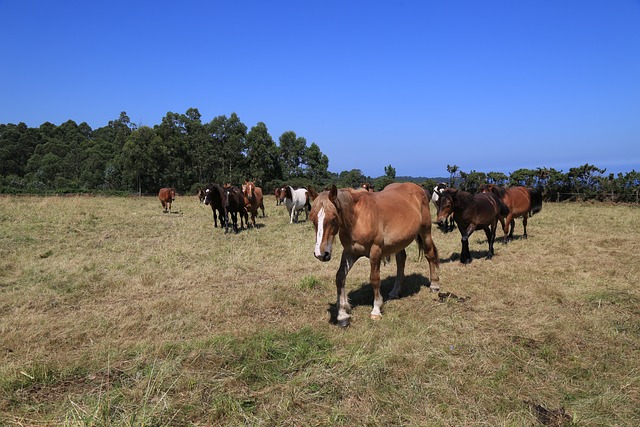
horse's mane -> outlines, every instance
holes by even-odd
[[[354,215],[353,211],[354,199],[353,195],[358,190],[348,189],[338,189],[336,201],[338,206],[329,199],[329,191],[324,191],[318,195],[313,204],[311,212],[311,215],[317,215],[320,209],[324,208],[325,212],[337,216],[340,228],[349,229],[351,228],[354,222]]]
[[[464,191],[458,190],[454,192],[450,192],[445,189],[441,194],[441,198],[443,194],[452,194],[452,196],[456,201],[455,206],[462,210],[466,209],[474,203],[474,196],[470,193]]]
[[[502,199],[506,195],[506,191],[508,191],[503,187],[502,187],[496,185],[490,184],[486,186],[489,190],[491,192],[495,194],[500,198]]]

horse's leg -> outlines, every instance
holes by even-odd
[[[420,239],[419,244],[422,244],[422,250],[424,255],[427,259],[429,265],[430,275],[430,283],[429,287],[432,292],[436,292],[440,290],[439,280],[439,276],[437,271],[437,267],[439,263],[439,254],[431,235],[430,228],[428,231],[419,235]]]
[[[345,287],[346,277],[349,271],[357,259],[352,259],[344,250],[343,252],[339,268],[336,274],[337,302],[338,313],[337,314],[337,321],[339,326],[346,327],[350,325],[350,315],[351,307],[349,303]]]
[[[528,237],[526,229],[527,223],[527,215],[526,213],[523,217],[523,230],[524,228],[523,237],[525,239],[529,238]]]
[[[512,241],[513,239],[514,230],[515,226],[515,218],[512,218],[510,223],[510,227],[509,238],[508,236],[509,241]]]
[[[402,286],[404,278],[404,270],[407,256],[405,248],[396,254],[397,273],[393,289],[392,290],[389,295],[389,299],[395,299],[399,298],[402,290]]]
[[[224,211],[225,221],[225,234],[227,234],[229,230],[229,220],[230,214],[227,208],[225,207]]]
[[[294,221],[294,217],[296,209],[295,210],[295,206],[296,205],[292,206],[290,213],[290,223],[291,225]],[[297,223],[297,218],[296,221]]]
[[[382,257],[382,253],[380,249],[376,247],[371,247],[369,258],[370,260],[370,282],[373,289],[374,297],[373,308],[370,314],[371,320],[379,320],[382,316],[381,310],[383,303],[383,299],[380,290],[380,268]]]
[[[497,219],[495,219],[493,223],[491,225],[484,229],[487,238],[489,249],[486,259],[491,260],[494,254],[494,248],[493,246],[495,234],[495,230],[497,226]]]
[[[260,207],[262,211],[262,217],[265,218],[265,210],[264,203],[262,200],[260,203]]]
[[[510,225],[512,225],[513,217],[513,215],[510,211],[509,213],[506,218],[507,219],[501,219],[500,221],[503,228],[504,235],[503,242],[507,243],[511,240],[511,236],[512,235],[513,231],[513,227],[511,227],[511,231],[511,235],[510,236],[509,231]]]
[[[462,245],[461,262],[468,265],[472,260],[470,253],[469,247],[469,243],[468,241],[471,234],[475,231],[476,227],[474,224],[470,224],[467,228],[462,234]]]

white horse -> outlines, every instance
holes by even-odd
[[[435,206],[437,211],[438,206],[438,202],[440,195],[444,189],[448,188],[448,184],[441,182],[434,187],[432,193],[431,200]],[[441,227],[441,231],[447,232],[451,231],[455,228],[455,224],[452,215],[446,219],[443,227]]]
[[[294,189],[290,186],[286,186],[286,194],[284,202],[287,209],[290,215],[290,223],[298,222],[298,216],[300,211],[304,209],[306,215],[306,219],[308,219],[308,214],[310,206],[309,200],[309,196],[308,191],[304,188]]]

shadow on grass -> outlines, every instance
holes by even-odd
[[[405,276],[401,294],[399,299],[414,295],[420,292],[423,287],[430,287],[430,280],[422,274],[413,274]],[[365,283],[360,286],[360,288],[353,290],[348,293],[348,298],[351,305],[352,309],[359,306],[373,306],[373,289],[370,283]],[[388,301],[388,297],[394,285],[396,276],[392,275],[381,281],[381,293],[385,302]],[[330,323],[337,324],[337,303],[331,303],[327,311],[330,313]]]

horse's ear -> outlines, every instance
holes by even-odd
[[[335,205],[337,201],[337,196],[338,192],[337,188],[334,183],[329,191],[329,200]]]

